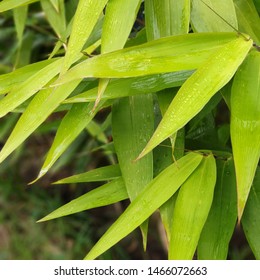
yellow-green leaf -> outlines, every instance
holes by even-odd
[[[75,199],[55,210],[37,222],[42,222],[69,215],[80,212],[86,210],[108,205],[129,198],[122,178],[118,178],[81,196]]]
[[[65,73],[69,68],[82,50],[84,45],[89,37],[103,10],[108,0],[98,0],[100,1],[92,0],[80,0],[78,4],[76,12],[74,18],[72,28],[68,45],[66,53],[61,71],[61,74]]]
[[[231,139],[235,165],[237,182],[238,208],[238,217],[241,219],[250,189],[252,184],[259,159],[260,153],[260,143],[259,139],[260,135],[260,81],[259,77],[260,69],[260,53],[253,49],[249,54],[244,62],[236,73],[232,87],[231,98]]]
[[[183,34],[188,33],[189,29],[190,15],[190,0],[180,0],[176,1],[168,0],[145,0],[145,13],[146,29],[148,40],[152,40],[157,39],[168,36]]]
[[[145,188],[128,207],[124,212],[102,237],[87,255],[84,259],[94,259],[96,258],[115,244],[131,232],[146,220],[153,212],[170,198],[178,189],[190,175],[199,164],[203,157],[197,153],[190,153],[165,169],[155,178]]]
[[[163,38],[149,42],[144,44],[105,54],[96,56],[83,62],[78,64],[57,80],[53,86],[66,83],[72,80],[81,79],[88,77],[111,78],[132,77],[185,70],[192,70],[197,68],[206,60],[218,49],[226,43],[234,40],[236,42],[241,40],[236,40],[237,35],[233,33],[226,33],[198,33],[175,36]]]
[[[197,255],[199,260],[226,260],[228,253],[229,243],[234,231],[237,219],[237,211],[236,184],[235,171],[233,159],[231,157],[226,160],[216,159],[217,167],[217,180],[215,188],[214,196],[211,208],[207,219],[202,231],[198,245]]]
[[[94,117],[100,107],[100,106],[93,112],[93,103],[87,104],[80,103],[82,104],[76,104],[72,106],[72,107],[63,119],[58,129],[53,143],[49,151],[42,167],[36,180],[32,181],[34,182],[43,176],[44,176],[57,160],[64,152],[68,147],[83,130]]]
[[[17,34],[19,45],[21,45],[23,37],[23,34],[27,17],[28,7],[29,6],[23,6],[16,8],[13,10],[15,26]]]
[[[0,3],[0,13],[15,8],[26,5],[39,1],[40,0],[5,0]]]
[[[235,30],[231,27],[232,25],[236,30],[238,27],[236,13],[234,5],[233,0],[220,0],[216,1],[208,0],[191,0],[191,21],[193,29],[197,32],[218,32],[233,31]],[[226,20],[231,26],[227,25]]]
[[[216,165],[213,155],[205,157],[195,171],[190,176],[180,188],[173,212],[173,220],[169,250],[169,259],[182,260],[191,260],[195,252],[199,240],[200,234],[206,221],[212,203],[216,178]]]
[[[240,37],[235,40],[228,43],[219,49],[184,83],[173,100],[151,139],[138,158],[140,158],[149,152],[164,140],[184,126],[189,121],[198,113],[200,112],[213,95],[225,85],[233,76],[239,66],[243,61],[252,46],[252,40],[247,41],[242,37]]]
[[[259,237],[260,227],[260,203],[259,205],[260,197],[260,168],[258,165],[256,174],[253,183],[248,199],[243,216],[241,221],[242,225],[244,231],[249,244],[257,260],[260,260],[260,241]]]
[[[9,94],[0,100],[0,117],[4,116],[11,111],[21,104],[34,94],[41,89],[55,76],[59,73],[62,62],[62,59],[59,59],[46,66],[42,69],[37,72],[22,83],[14,87]]]
[[[46,60],[41,61],[36,63],[30,64],[15,70],[15,71],[6,74],[0,75],[0,94],[6,94],[14,88],[19,84],[23,82],[32,76],[40,70],[44,68],[48,65],[58,60],[57,57],[56,59]]]
[[[234,3],[238,17],[238,26],[240,31],[243,32],[247,33],[257,44],[260,44],[260,19],[257,11],[252,0],[234,0]]]
[[[54,183],[55,184],[66,184],[75,183],[90,182],[94,182],[110,180],[115,179],[121,176],[121,172],[120,168],[118,164],[114,164],[116,165],[112,165],[98,168],[91,170],[87,172],[71,176],[60,180]]]
[[[39,92],[32,100],[20,118],[8,139],[5,144],[0,153],[0,163],[8,156],[43,122],[76,87],[79,83],[79,81],[75,81],[73,82],[55,89],[51,88],[46,89]]]
[[[147,184],[153,179],[153,155],[151,153],[141,160],[136,163],[134,160],[141,150],[143,146],[150,138],[154,130],[153,111],[153,95],[140,95],[119,99],[113,104],[112,111],[112,123],[113,139],[123,179],[131,201],[133,201]],[[144,248],[146,248],[146,239],[148,227],[148,220],[141,226]]]
[[[195,71],[179,71],[181,72],[176,72],[147,76],[135,78],[117,79],[111,81],[108,85],[103,95],[102,96],[101,100],[115,99],[128,96],[132,96],[137,95],[159,91],[166,88],[181,86],[186,80]],[[96,100],[98,90],[97,87],[72,97],[65,100],[64,103],[72,103],[91,102]]]

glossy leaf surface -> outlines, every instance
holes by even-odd
[[[151,139],[138,158],[140,158],[146,154],[164,140],[184,126],[191,119],[202,110],[202,109],[215,93],[223,87],[233,76],[239,66],[243,61],[252,46],[252,40],[246,41],[244,38],[240,37],[235,40],[226,44],[212,55],[182,86],[173,100]]]
[[[64,216],[70,215],[76,213],[86,210],[108,205],[128,198],[127,192],[122,178],[117,179],[112,181],[85,194],[73,200],[57,209],[43,218],[38,221],[39,222],[50,220]]]
[[[125,211],[101,238],[84,259],[94,259],[107,250],[145,221],[154,211],[164,203],[177,191],[180,186],[190,175],[202,160],[202,156],[195,153],[191,153],[177,161],[177,163],[171,165],[158,175],[138,196],[129,206]]]
[[[199,239],[200,235],[209,213],[213,198],[215,184],[216,182],[216,165],[213,155],[206,156],[197,168],[185,182],[181,187],[178,194],[173,213],[173,220],[169,250],[169,259],[182,260],[191,260],[195,252]]]
[[[235,75],[231,95],[231,119],[230,124],[232,145],[235,165],[237,182],[238,208],[238,217],[241,219],[248,195],[252,184],[259,159],[260,153],[260,143],[259,139],[260,131],[260,81],[259,77],[260,67],[260,53],[254,50],[250,52],[250,53]]]

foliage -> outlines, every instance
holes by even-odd
[[[222,0],[213,2],[208,0],[104,0],[54,1],[42,0],[27,1],[5,0],[0,3],[1,21],[1,41],[14,34],[13,21],[17,36],[14,50],[3,44],[2,57],[6,58],[1,65],[0,86],[0,117],[8,114],[7,122],[12,122],[16,111],[21,115],[0,153],[1,163],[13,152],[55,112],[63,112],[55,137],[35,182],[49,172],[55,163],[86,129],[96,140],[98,147],[108,158],[109,165],[60,180],[56,184],[87,182],[108,182],[64,205],[40,220],[44,221],[129,199],[130,204],[86,256],[86,260],[96,258],[139,226],[142,233],[144,250],[147,245],[148,225],[149,217],[159,208],[169,244],[168,259],[193,259],[196,250],[198,259],[226,259],[230,240],[237,222],[244,228],[247,238],[255,257],[259,259],[259,223],[255,221],[259,215],[259,184],[257,167],[260,154],[259,138],[260,134],[260,87],[259,76],[260,58],[259,1],[247,0]],[[39,45],[37,33],[46,35],[39,44],[44,46],[44,56],[33,61],[33,55]],[[220,120],[221,107],[231,115],[230,119]],[[104,111],[107,117],[100,120],[100,116]]]

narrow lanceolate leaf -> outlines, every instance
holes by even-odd
[[[238,213],[239,219],[241,219],[246,202],[253,180],[259,159],[260,153],[260,143],[259,139],[260,135],[260,82],[259,78],[260,66],[260,53],[256,51],[251,51],[246,59],[237,72],[232,86],[231,99],[231,139],[235,165],[237,182],[238,208]]]
[[[21,104],[41,89],[55,76],[59,73],[62,62],[62,59],[59,59],[46,66],[33,75],[22,83],[13,88],[9,94],[3,98],[0,102],[0,117],[4,116],[11,111]]]
[[[118,219],[108,230],[88,254],[84,259],[94,259],[96,258],[115,244],[131,232],[146,220],[152,213],[172,196],[190,175],[199,164],[203,157],[196,153],[190,153],[178,161],[167,168],[162,172],[151,182],[145,188],[128,207],[122,215]]]
[[[0,3],[0,13],[15,8],[26,5],[39,1],[40,0],[5,0]]]
[[[244,38],[240,37],[235,40],[226,44],[212,55],[182,86],[173,100],[151,139],[140,155],[139,158],[140,158],[149,152],[160,143],[181,128],[197,114],[201,111],[206,104],[216,92],[222,88],[232,77],[239,66],[243,61],[252,46],[252,41],[250,40],[246,41]]]
[[[56,5],[56,7],[48,0],[41,0],[41,5],[44,12],[50,24],[54,30],[55,32],[61,40],[61,41],[65,41],[66,39],[66,24],[65,11],[64,2],[59,0],[60,2],[59,9],[56,8],[58,8]]]
[[[123,48],[128,37],[130,33],[136,18],[141,2],[141,0],[112,0],[107,3],[103,27],[102,31],[101,46],[101,54],[106,53],[121,49]],[[98,92],[97,97],[95,103],[95,107],[98,104],[109,82],[109,79],[101,79],[99,82]]]
[[[237,218],[236,195],[236,182],[234,164],[233,160],[231,158],[227,160],[217,160],[217,181],[216,183],[213,201],[207,220],[203,228],[200,238],[197,251],[198,259],[209,260],[225,260],[227,257],[230,240],[233,234]]]
[[[73,24],[67,49],[61,72],[61,74],[65,73],[69,68],[72,64],[78,55],[82,50],[85,43],[89,37],[103,10],[108,0],[98,0],[100,1],[92,0],[80,0],[78,4],[76,12],[74,17]]]
[[[174,72],[134,78],[119,79],[113,80],[109,83],[103,95],[102,96],[101,100],[115,99],[123,97],[138,95],[147,93],[151,93],[162,90],[162,89],[181,86],[192,74],[195,71],[180,71],[178,72]],[[71,103],[88,102],[95,101],[97,96],[98,89],[97,87],[65,100],[64,103]]]
[[[0,163],[16,149],[32,132],[42,124],[45,120],[60,104],[78,85],[81,82],[77,81],[68,84],[60,87],[55,90],[52,88],[42,90],[35,96],[26,109],[20,118],[0,153]]]
[[[148,40],[157,39],[168,36],[177,35],[188,33],[189,29],[190,15],[190,0],[182,0],[178,1],[166,0],[146,0],[145,3],[145,13],[146,29]]]
[[[15,26],[17,34],[19,45],[21,45],[23,37],[23,34],[27,17],[28,7],[29,6],[22,6],[18,8],[15,8],[13,11]]]
[[[220,0],[216,1],[208,0],[191,0],[191,21],[193,29],[197,32],[216,32],[235,31],[231,26],[233,26],[236,30],[238,27],[236,13],[234,5],[233,0]],[[229,25],[225,22],[226,20],[229,24]]]
[[[238,15],[238,25],[240,32],[244,32],[250,36],[256,43],[260,44],[260,19],[257,11],[252,0],[246,0],[248,1],[242,0],[234,0],[234,4],[236,9],[237,17]]]
[[[173,220],[169,250],[169,259],[182,260],[191,260],[195,252],[199,240],[200,234],[206,221],[212,203],[216,178],[216,165],[213,155],[209,155],[203,159],[203,160],[197,168],[185,182],[180,189],[178,195],[175,205],[173,215]]]
[[[35,63],[27,65],[23,67],[19,68],[12,72],[6,74],[0,75],[0,94],[5,94],[7,93],[17,86],[17,84],[24,82],[26,80],[32,76],[37,72],[46,66],[59,59],[51,59],[49,60],[45,60]]]
[[[87,172],[71,176],[60,180],[54,183],[55,184],[66,184],[75,183],[92,182],[96,182],[110,180],[117,178],[121,176],[121,172],[120,168],[118,164],[114,165],[112,165],[98,168],[91,170]]]
[[[42,222],[69,215],[80,212],[86,210],[108,205],[112,204],[117,202],[129,198],[122,178],[119,178],[115,180],[93,190],[79,197],[62,206],[46,216],[37,222]]]
[[[149,140],[154,130],[153,109],[153,95],[140,95],[138,96],[129,97],[121,99],[114,103],[112,110],[112,123],[113,139],[117,156],[124,181],[131,201],[135,199],[141,191],[153,178],[153,158],[152,153],[148,155],[140,161],[136,162],[134,160],[141,150],[143,145]],[[148,227],[148,221],[141,226],[143,237],[144,248],[146,248],[146,243]]]
[[[259,205],[260,197],[260,169],[258,166],[256,174],[248,199],[243,216],[241,221],[246,237],[253,252],[257,260],[260,260],[260,241],[259,237],[260,227],[260,203]]]
[[[68,147],[83,130],[94,117],[98,110],[92,111],[94,103],[86,104],[76,104],[72,106],[72,107],[63,119],[58,129],[53,143],[48,153],[45,161],[41,169],[37,178],[34,182],[43,176],[44,176],[57,160],[64,152]]]
[[[142,1],[140,0],[110,0],[107,5],[103,27],[102,35],[101,52],[105,53],[117,50],[123,48],[126,41],[130,33],[136,18],[140,5]]]
[[[62,84],[77,79],[82,79],[86,77],[113,78],[132,77],[141,76],[178,71],[185,70],[191,70],[195,69],[208,59],[210,55],[216,51],[220,46],[237,38],[237,35],[233,33],[196,33],[190,34],[163,38],[140,45],[109,53],[97,56],[78,64],[57,80],[56,85]]]

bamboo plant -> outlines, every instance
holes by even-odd
[[[256,259],[260,259],[260,205],[260,174],[258,164],[260,153],[260,36],[259,1],[247,0],[99,0],[66,1],[62,0],[3,0],[0,4],[0,16],[12,12],[13,20],[17,34],[17,59],[13,70],[0,75],[0,117],[9,117],[19,109],[20,117],[0,153],[0,163],[12,153],[56,110],[65,111],[53,141],[37,177],[33,183],[43,177],[85,129],[89,129],[99,112],[106,107],[112,115],[108,121],[112,131],[112,142],[108,143],[101,123],[96,124],[106,140],[99,145],[101,150],[113,144],[111,164],[83,173],[59,180],[55,184],[100,182],[100,186],[62,206],[40,220],[41,222],[129,199],[130,204],[84,258],[95,259],[138,227],[141,231],[144,250],[151,244],[147,243],[149,217],[158,209],[167,235],[169,259],[193,259],[196,251],[197,259],[226,259],[228,255],[228,246],[237,224],[242,227]],[[30,19],[32,7],[38,7],[44,14],[55,42],[47,58],[35,62],[19,63],[26,50],[23,46]],[[218,124],[216,120],[219,104],[224,104],[231,116],[228,122]],[[75,13],[69,13],[74,6]]]

